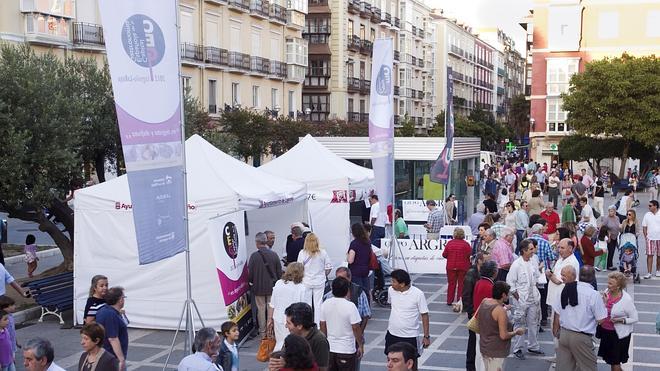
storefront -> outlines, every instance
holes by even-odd
[[[472,213],[479,198],[478,179],[479,175],[478,166],[480,155],[480,138],[454,138],[454,147],[450,181],[445,192],[444,186],[429,182],[429,171],[445,144],[445,138],[433,137],[396,137],[394,154],[395,158],[395,192],[397,207],[401,207],[401,200],[414,199],[441,199],[453,193],[459,201],[459,218]],[[367,137],[317,137],[316,140],[341,157],[352,161],[362,166],[371,167],[371,154]],[[468,177],[474,177],[475,185],[468,185]]]

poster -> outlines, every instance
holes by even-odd
[[[99,0],[106,50],[113,90],[121,140],[129,184],[140,264],[156,262],[184,251],[186,244],[186,219],[183,164],[184,150],[181,128],[181,103],[177,31],[176,25],[177,13],[176,2],[172,0]]]
[[[219,294],[223,299],[228,319],[238,324],[240,335],[240,340],[251,332],[254,325],[251,312],[248,276],[248,260],[245,231],[245,220],[243,210],[211,219],[208,223],[210,242],[215,262],[216,270],[221,289]]]
[[[426,200],[402,200],[402,207],[403,219],[407,222],[428,222],[428,215],[430,211],[426,205]],[[442,209],[443,205],[439,200],[435,200],[438,207]]]
[[[435,163],[432,166],[430,173],[430,181],[443,184],[448,184],[450,175],[454,134],[453,94],[454,88],[453,89],[452,67],[447,67],[447,96],[445,122],[445,133],[446,141],[445,146]]]

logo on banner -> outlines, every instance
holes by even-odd
[[[135,14],[127,19],[123,24],[122,33],[122,43],[125,51],[129,58],[142,67],[149,68],[153,67],[162,61],[165,54],[165,43],[163,33],[158,24],[151,18],[142,14]]]
[[[346,190],[333,190],[333,196],[331,202],[332,203],[345,203],[349,202],[349,198],[348,191]]]
[[[391,70],[389,66],[384,65],[380,68],[376,82],[376,90],[377,94],[384,96],[389,96],[391,90]]]
[[[235,261],[238,256],[239,238],[238,231],[235,224],[232,222],[227,222],[224,227],[222,236],[224,248],[227,254],[233,261],[235,268],[236,266],[236,261]]]

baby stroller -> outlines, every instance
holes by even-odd
[[[391,276],[392,268],[386,258],[382,256],[378,256],[378,261],[381,269],[374,271],[374,288],[372,291],[372,295],[373,301],[379,304],[380,306],[385,307],[389,306],[388,301],[388,289],[391,284]]]
[[[620,235],[619,240],[619,272],[629,273],[633,278],[633,283],[639,283],[641,282],[639,273],[637,271],[637,262],[639,255],[637,245],[637,235],[630,233],[625,233]],[[626,255],[625,250],[632,249],[632,255]],[[626,270],[626,265],[629,266],[629,270]]]

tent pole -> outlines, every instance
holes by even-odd
[[[180,33],[181,27],[180,23],[179,0],[175,0],[176,23],[177,35],[177,58],[179,69],[178,82],[180,97],[180,124],[182,151],[182,165],[184,212],[183,216],[184,226],[185,262],[186,278],[186,297],[181,315],[163,370],[167,369],[169,360],[174,350],[177,335],[181,327],[184,315],[186,318],[184,347],[183,352],[184,356],[191,354],[195,335],[193,308],[197,314],[199,320],[202,327],[204,327],[204,323],[196,304],[192,298],[191,275],[189,222],[188,207],[187,182],[186,155],[185,144],[186,137],[185,128],[185,110],[184,93],[181,85],[182,83],[180,47]]]

